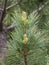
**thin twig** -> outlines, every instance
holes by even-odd
[[[43,9],[49,2],[48,0],[47,2],[46,2],[41,6],[37,9],[32,12],[31,14],[35,14]]]
[[[7,29],[7,31],[12,29],[16,27],[16,23],[13,23],[5,29]]]
[[[6,10],[7,10],[15,6],[20,4],[22,0],[19,0],[19,2],[17,2],[7,7]],[[0,11],[3,11],[2,7],[1,9],[0,7]]]
[[[6,10],[7,10],[15,6],[20,4],[22,0],[18,0],[20,1],[13,4],[12,5],[7,7]]]

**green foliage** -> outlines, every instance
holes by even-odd
[[[4,25],[5,27],[10,26],[14,21],[16,25],[16,26],[14,30],[11,31],[11,29],[7,34],[7,57],[5,59],[5,65],[24,65],[24,59],[23,54],[20,53],[20,51],[22,52],[25,50],[23,49],[27,50],[28,55],[27,53],[27,59],[28,65],[46,65],[47,62],[49,62],[49,4],[44,7],[41,11],[34,13],[36,14],[32,13],[35,12],[33,11],[37,9],[47,1],[45,0],[42,1],[44,2],[39,2],[42,0],[38,1],[40,0],[22,0],[22,1],[16,8],[16,6],[11,8],[8,10],[7,10],[5,18]],[[26,26],[27,30],[26,28],[26,32],[28,39],[28,41],[26,45],[26,47],[25,49],[24,46],[23,40],[24,34],[24,25],[22,19],[22,11],[26,11],[28,15],[27,18],[28,16],[27,21],[28,21]],[[18,0],[8,0],[7,3],[7,7],[11,5],[16,2],[18,2]],[[2,2],[1,4],[2,0],[0,0],[0,4],[1,6],[0,7],[2,7]]]
[[[32,17],[33,15],[32,15],[28,18],[28,24],[27,24],[27,37],[28,37],[28,43],[26,44],[26,49],[28,53],[27,59],[28,59],[28,63],[29,65],[34,65],[34,64],[37,64],[37,65],[39,64],[39,65],[45,65],[46,64],[47,49],[46,47],[48,43],[49,42],[48,39],[49,39],[49,37],[47,36],[47,34],[44,32],[44,30],[41,32],[38,29],[37,25],[36,25],[36,20],[38,17],[36,19],[34,19],[36,17],[36,15],[34,17]],[[21,52],[24,51],[23,36],[24,35],[24,26],[21,18],[21,14],[17,12],[15,12],[16,27],[14,32],[12,32],[12,36],[11,37],[12,37],[12,40],[11,40],[8,42],[8,48],[9,50],[8,51],[10,50],[9,54],[8,54],[10,57],[7,56],[7,58],[6,58],[7,60],[6,60],[6,64],[8,64],[8,65],[13,65],[14,64],[14,65],[17,65],[18,64],[18,65],[23,65],[24,63],[23,59],[24,59],[22,54],[19,53],[20,50]],[[16,53],[13,53],[13,51]],[[19,57],[17,58],[17,57]],[[11,49],[11,50],[10,49]],[[11,54],[11,55],[10,55]],[[18,56],[17,55],[18,55]],[[21,59],[22,59],[22,60]],[[9,64],[8,63],[9,63]]]

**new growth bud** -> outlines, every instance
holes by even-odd
[[[23,11],[22,14],[22,21],[25,21],[27,19],[27,15],[26,12]]]
[[[27,19],[27,15],[26,12],[23,11],[22,14],[22,20],[24,25],[26,25],[28,21]]]
[[[25,34],[24,33],[24,38],[23,42],[25,45],[28,41],[27,35]]]

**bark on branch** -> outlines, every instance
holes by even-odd
[[[4,30],[3,29],[3,22],[6,12],[6,8],[7,0],[5,0],[4,3],[4,7],[2,13],[1,11],[1,15],[0,18],[1,16],[0,21],[0,31]]]
[[[0,22],[2,22],[4,18],[4,16],[6,12],[6,8],[7,0],[5,0],[4,5],[4,7],[2,13],[1,21]]]

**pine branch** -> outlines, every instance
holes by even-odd
[[[12,5],[7,7],[6,10],[7,10],[15,6],[20,4],[22,0],[18,0],[20,1],[13,4]]]
[[[37,9],[32,12],[32,14],[35,14],[40,11],[48,4],[49,4],[49,1],[46,2],[41,6]]]
[[[28,65],[27,57],[27,53],[28,53],[26,49],[26,43],[27,45],[26,38],[27,37],[26,34],[27,29],[25,24],[24,26],[24,49],[23,53],[24,61],[24,65]]]
[[[12,29],[16,27],[16,23],[12,23],[9,27],[6,28],[7,31]]]

